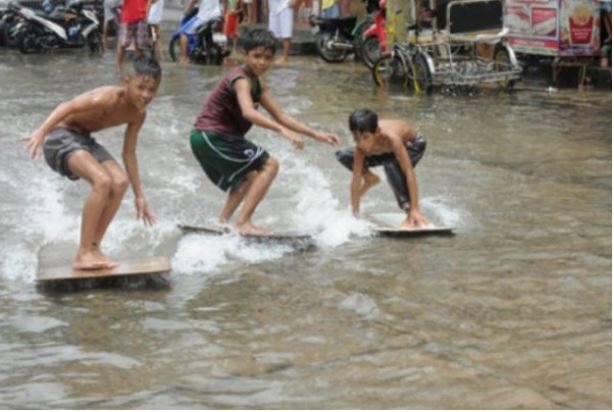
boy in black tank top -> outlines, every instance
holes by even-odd
[[[256,235],[271,234],[270,230],[256,226],[251,221],[254,211],[268,190],[278,171],[278,161],[262,148],[244,138],[253,124],[275,131],[292,142],[295,147],[302,149],[304,145],[302,134],[332,145],[337,145],[340,139],[337,135],[314,130],[283,111],[274,99],[268,86],[259,79],[272,65],[277,42],[270,31],[262,29],[251,29],[241,42],[244,53],[245,65],[230,70],[221,80],[207,99],[190,135],[190,141],[193,152],[209,179],[221,189],[228,192],[228,198],[219,216],[220,223],[227,223],[237,208],[243,203],[233,226],[239,233]],[[268,117],[258,111],[259,104],[272,116]]]

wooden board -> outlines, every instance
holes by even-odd
[[[178,226],[182,231],[217,235],[222,235],[235,233],[240,236],[248,240],[258,242],[269,242],[292,245],[296,247],[311,245],[313,240],[311,236],[306,234],[299,234],[290,232],[280,233],[275,233],[268,235],[241,234],[233,231],[225,227],[218,226],[198,225],[200,226],[179,224]]]
[[[435,226],[427,228],[421,228],[407,229],[399,227],[400,223],[404,220],[406,214],[396,213],[379,213],[371,215],[370,220],[377,225],[373,230],[379,235],[387,236],[404,237],[429,236],[447,236],[454,235],[453,229],[455,228],[443,226]]]
[[[118,266],[112,269],[84,270],[74,270],[71,265],[57,267],[41,268],[36,279],[40,282],[63,280],[92,279],[145,275],[155,274],[169,272],[171,268],[169,259],[165,257],[145,257],[121,261]]]

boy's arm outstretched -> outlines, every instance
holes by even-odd
[[[340,139],[336,134],[324,132],[319,132],[309,127],[282,110],[270,93],[269,89],[265,88],[262,94],[261,99],[262,106],[265,108],[278,123],[294,131],[331,145],[335,145],[339,143]]]
[[[429,225],[429,222],[420,210],[419,205],[417,181],[411,161],[408,155],[404,144],[401,138],[390,138],[391,148],[405,176],[407,188],[409,194],[410,202],[409,210],[407,212],[407,217],[401,226],[412,227],[419,227]]]
[[[122,155],[127,174],[134,192],[135,200],[135,204],[137,211],[137,219],[142,219],[146,225],[151,225],[155,223],[155,218],[148,206],[142,187],[138,169],[138,162],[136,156],[136,146],[138,134],[145,119],[145,114],[139,119],[133,123],[129,123],[126,129]]]
[[[294,146],[300,149],[304,147],[303,139],[295,132],[272,119],[265,116],[256,109],[250,92],[250,84],[248,80],[244,78],[240,78],[234,82],[233,86],[237,95],[238,102],[240,106],[243,117],[252,123],[257,125],[274,131],[281,134],[289,140],[291,141]]]

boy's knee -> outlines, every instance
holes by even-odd
[[[117,193],[121,193],[123,194],[128,189],[129,183],[129,182],[126,176],[122,174],[122,175],[113,179],[112,188],[113,192]]]
[[[113,180],[109,174],[105,172],[100,172],[94,177],[92,182],[93,190],[104,193],[108,193],[112,188]]]
[[[265,167],[269,168],[269,169],[275,173],[277,173],[279,169],[279,162],[275,157],[269,156],[269,157],[265,163]]]

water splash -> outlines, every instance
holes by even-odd
[[[252,243],[235,234],[230,234],[221,236],[211,235],[192,234],[184,236],[179,242],[172,262],[173,270],[179,273],[191,275],[200,274],[210,274],[224,265],[234,262],[256,263],[269,260],[275,260],[292,251],[291,247],[283,245],[259,244]]]

